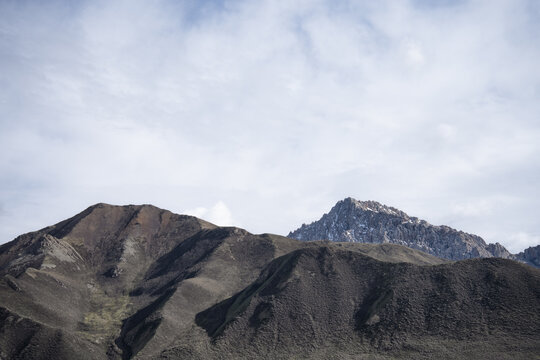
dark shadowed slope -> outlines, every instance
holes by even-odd
[[[219,352],[252,358],[257,358],[263,355],[269,358],[288,358],[292,353],[304,358],[353,358],[360,355],[376,355],[380,358],[474,358],[491,359],[513,358],[528,359],[540,353],[540,271],[510,260],[496,259],[477,259],[436,266],[419,266],[411,264],[381,262],[354,252],[322,246],[317,248],[301,249],[273,261],[255,282],[236,295],[197,315],[196,322],[206,330]]]

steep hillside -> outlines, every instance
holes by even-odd
[[[123,207],[98,204],[69,219],[58,224],[38,231],[20,236],[13,241],[0,247],[0,306],[6,314],[14,314],[34,323],[41,330],[28,332],[28,339],[16,346],[7,344],[4,353],[19,352],[23,358],[41,357],[41,347],[32,345],[48,333],[60,339],[80,339],[90,350],[80,354],[81,358],[102,358],[104,353],[118,354],[119,350],[114,343],[119,334],[122,321],[138,306],[129,295],[130,290],[135,288],[155,261],[191,236],[206,229],[214,229],[213,225],[193,217],[178,215],[148,205]],[[64,351],[60,344],[56,350]]]
[[[322,246],[315,248],[297,250],[273,261],[255,282],[234,296],[198,314],[196,320],[213,339],[219,352],[241,357],[257,358],[259,354],[267,354],[268,358],[287,358],[293,353],[302,358],[353,358],[362,354],[376,358],[473,358],[477,359],[532,358],[538,355],[540,348],[540,315],[539,311],[540,289],[540,272],[533,268],[504,259],[477,259],[436,266],[420,266],[411,264],[381,262],[354,252]]]
[[[152,358],[171,343],[186,336],[191,336],[195,314],[240,290],[256,278],[262,268],[275,258],[305,245],[294,240],[274,235],[255,236],[237,228],[220,228],[194,217],[174,214],[151,206],[114,206],[98,204],[71,218],[56,225],[31,233],[23,235],[0,247],[0,309],[4,318],[0,330],[5,335],[0,342],[0,355],[7,358],[73,358],[73,353],[85,349],[77,357],[82,359],[129,358],[136,355]],[[43,343],[56,344],[46,353],[42,352]]]

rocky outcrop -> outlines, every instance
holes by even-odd
[[[328,214],[324,214],[321,219],[308,225],[304,224],[298,229],[289,233],[289,237],[306,241],[326,239],[341,242],[380,243],[394,243],[417,249],[442,258],[453,260],[459,260],[482,257],[515,258],[499,243],[487,245],[481,237],[453,229],[447,226],[435,226],[392,207],[386,206],[374,201],[360,201],[350,198],[346,198],[335,205]]]
[[[526,249],[522,252],[515,255],[515,258],[520,261],[524,262],[536,267],[540,267],[540,245],[538,245],[534,247],[530,247]]]

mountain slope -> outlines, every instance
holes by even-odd
[[[337,243],[326,241],[305,242],[270,234],[255,235],[238,228],[216,226],[194,217],[174,214],[149,205],[116,206],[97,204],[70,219],[38,231],[23,235],[0,247],[0,359],[156,359],[199,359],[283,357],[355,358],[364,354],[375,354],[379,358],[404,358],[455,345],[454,332],[437,335],[435,330],[455,326],[484,329],[494,323],[492,339],[475,330],[467,343],[490,347],[491,354],[518,357],[538,350],[538,343],[531,342],[529,331],[537,332],[537,317],[530,308],[540,309],[539,270],[510,261],[479,263],[451,262],[396,244]],[[366,311],[375,305],[379,319],[376,332],[369,332],[358,324],[376,321]],[[522,345],[518,352],[500,339],[505,337]],[[406,330],[411,320],[417,321],[411,331]],[[436,317],[437,309],[445,312],[443,318]],[[455,318],[463,319],[456,325],[448,322]]]
[[[187,238],[204,229],[212,229],[216,226],[193,217],[178,215],[148,205],[118,207],[98,203],[77,215],[56,225],[31,233],[23,235],[0,247],[0,307],[9,312],[36,322],[46,328],[53,328],[60,337],[83,338],[92,350],[81,354],[82,358],[101,358],[104,353],[120,353],[114,343],[123,321],[136,305],[128,293],[144,276],[148,268],[159,258]]]
[[[59,224],[31,233],[23,235],[0,247],[0,310],[5,312],[7,319],[29,319],[33,330],[24,332],[25,336],[15,336],[13,341],[0,342],[0,355],[17,353],[22,358],[34,358],[35,354],[26,348],[43,337],[52,345],[56,338],[82,341],[86,350],[78,358],[129,358],[136,355],[153,359],[167,344],[191,332],[195,313],[235,293],[256,278],[262,267],[275,258],[305,245],[294,240],[274,235],[253,235],[237,228],[221,228],[194,217],[174,214],[148,205],[138,206],[116,206],[98,204]],[[70,358],[72,340],[58,342],[49,358]],[[20,333],[14,325],[19,321],[3,322],[5,333]]]
[[[538,354],[540,326],[539,300],[540,296],[540,272],[533,268],[504,259],[478,259],[436,266],[421,266],[410,264],[381,262],[354,252],[322,246],[317,248],[301,249],[273,261],[255,282],[236,295],[198,314],[196,320],[214,340],[216,346],[221,352],[249,358],[257,358],[257,354],[267,354],[268,358],[287,358],[291,353],[303,358],[350,358],[377,354],[381,358],[407,357],[416,358],[464,358],[463,350],[469,348],[467,358],[502,358],[513,356],[524,359]],[[521,349],[512,348],[519,342]]]
[[[460,260],[481,257],[515,258],[499,243],[487,245],[481,237],[453,229],[447,226],[435,226],[417,218],[409,216],[400,210],[372,201],[361,202],[351,198],[347,198],[337,203],[328,214],[324,214],[321,219],[308,225],[303,224],[300,228],[289,233],[288,237],[306,241],[326,239],[333,241],[369,243],[394,243],[414,248],[439,257],[452,260]]]

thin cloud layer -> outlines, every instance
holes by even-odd
[[[151,203],[177,212],[224,203],[230,220],[254,232],[286,233],[302,223],[315,220],[343,197],[377,200],[438,224],[445,224],[483,236],[489,242],[499,241],[514,252],[539,243],[539,225],[536,214],[539,205],[540,145],[540,87],[539,54],[540,6],[532,1],[470,1],[448,2],[414,1],[304,1],[286,2],[264,1],[169,1],[33,2],[1,2],[0,7],[0,131],[0,242],[11,240],[14,236],[56,222],[94,203]]]

